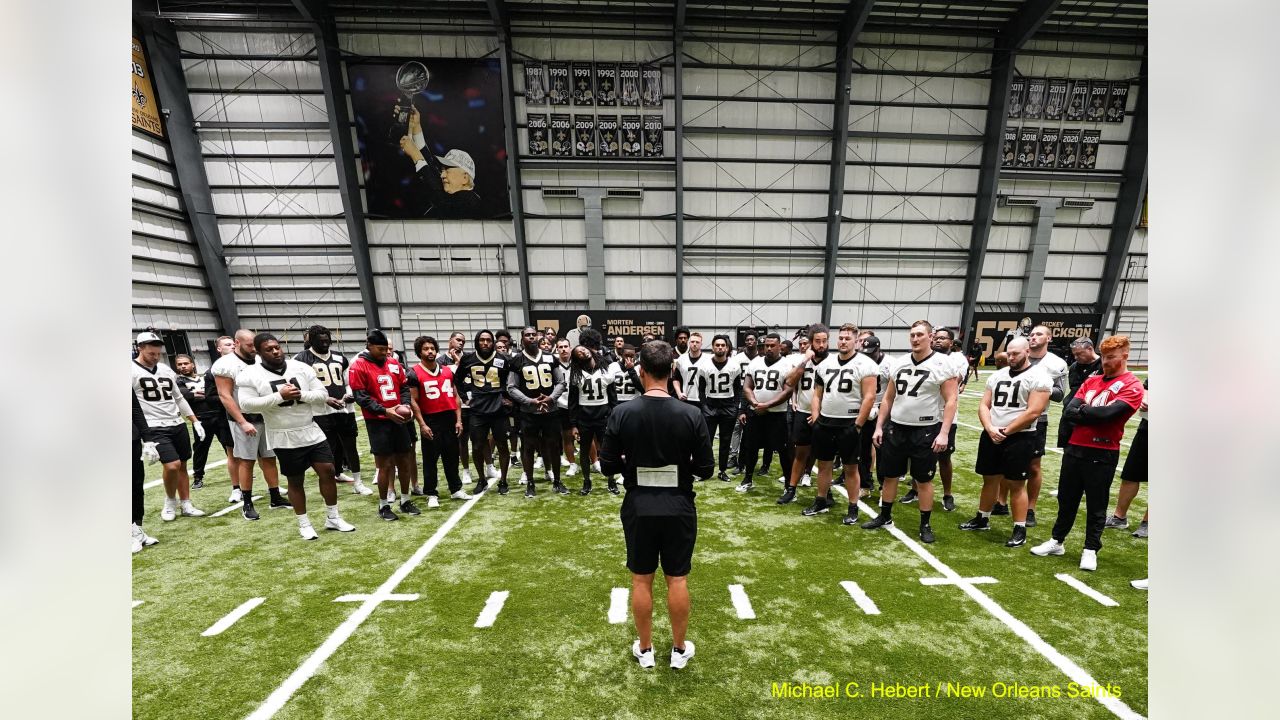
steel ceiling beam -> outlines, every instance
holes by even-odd
[[[522,325],[531,322],[530,277],[526,245],[526,218],[524,213],[515,103],[511,41],[510,16],[504,0],[487,0],[487,4],[499,46],[498,51],[503,99],[504,132],[507,151],[506,165],[513,233],[515,245],[519,279],[522,317],[518,324]],[[504,305],[504,324],[510,324]]]
[[[825,269],[822,296],[821,321],[830,325],[832,309],[841,229],[847,154],[847,147],[854,44],[870,13],[874,0],[851,0],[838,26],[836,62],[837,74],[835,90],[830,171],[826,225]]]
[[[1147,63],[1144,59],[1140,72],[1139,84],[1133,121],[1123,167],[1124,182],[1117,197],[1113,215],[1103,276],[1096,305],[1102,327],[1108,327],[1107,316],[1112,312],[1125,260],[1129,252],[1135,230],[1140,219],[1148,181],[1148,144]]]
[[[673,89],[674,99],[673,119],[674,123],[674,206],[675,280],[675,308],[677,324],[684,324],[684,275],[685,253],[684,199],[683,96],[683,80],[684,58],[683,47],[687,8],[685,0],[676,0],[673,30],[674,85]]]

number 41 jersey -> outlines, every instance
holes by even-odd
[[[941,422],[944,405],[940,389],[944,382],[956,376],[956,367],[948,356],[933,351],[917,363],[911,353],[907,353],[891,365],[889,381],[895,384],[895,395],[889,420],[901,425],[914,426],[928,426]]]

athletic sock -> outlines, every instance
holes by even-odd
[[[683,654],[684,650],[685,651],[683,647],[673,647],[673,651],[679,654]]]
[[[355,471],[350,473],[350,474],[353,479],[354,483],[361,483],[361,474],[359,471]]]
[[[326,517],[329,519],[337,519],[339,516],[338,509],[338,505],[326,505]]]
[[[991,511],[981,511],[980,509],[979,514],[980,516],[985,519],[989,518],[992,514]]]
[[[1016,527],[1024,527],[1024,529],[1026,525],[1025,521],[1021,522],[1015,522],[1014,525]]]
[[[848,503],[848,514],[852,515],[857,514],[858,510],[856,503]]]
[[[307,514],[304,513],[296,515],[299,527],[311,527],[311,522]]]
[[[269,492],[271,500],[276,501],[281,499],[279,487],[275,487],[273,488],[269,488]]]
[[[925,525],[929,524],[930,519],[931,511],[920,510],[920,521],[921,525]]]
[[[881,500],[881,515],[888,518],[892,518],[893,501],[885,501]]]

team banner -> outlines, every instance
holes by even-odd
[[[158,101],[151,82],[144,50],[140,41],[135,37],[132,42],[132,127],[160,138],[164,138],[164,129],[160,117]]]
[[[1109,93],[1109,83],[1105,81],[1091,81],[1090,86],[1089,102],[1086,112],[1086,120],[1090,122],[1099,122],[1104,121],[1105,115],[1105,111]]]
[[[619,126],[618,115],[603,115],[596,118],[599,141],[598,145],[599,155],[603,157],[618,157],[620,148],[619,139]]]
[[[642,156],[641,145],[641,118],[637,115],[622,115],[621,121],[622,155],[626,157],[638,157]]]
[[[617,79],[618,67],[614,64],[597,64],[595,68],[596,78],[596,105],[601,106],[615,106],[617,102]]]
[[[973,335],[982,349],[982,362],[988,366],[993,364],[994,353],[1005,352],[1007,343],[1011,339],[1018,336],[1027,337],[1034,326],[1043,325],[1049,329],[1051,337],[1049,350],[1071,363],[1072,359],[1070,344],[1079,338],[1085,337],[1097,342],[1101,318],[1096,314],[1072,314],[1039,312],[1029,313],[1002,313],[979,312],[974,314],[975,331]]]
[[[1016,152],[1019,128],[1014,127],[1006,127],[1004,130],[1002,156],[1002,167],[1015,167]]]
[[[563,106],[570,104],[570,93],[571,83],[569,75],[569,64],[562,62],[554,62],[548,64],[549,87],[548,96],[552,105]]]
[[[640,66],[635,64],[624,64],[619,66],[619,101],[622,106],[629,107],[640,107]]]
[[[1079,161],[1079,145],[1082,131],[1078,128],[1061,130],[1060,144],[1058,154],[1058,161],[1056,167],[1062,169],[1077,169]]]
[[[572,156],[572,129],[571,118],[569,114],[552,114],[550,118],[551,132],[551,156]]]
[[[1068,90],[1068,81],[1064,79],[1049,80],[1044,112],[1044,120],[1059,121],[1063,116]]]
[[[661,115],[645,115],[643,119],[644,157],[660,157],[663,153],[663,119]]]
[[[546,67],[543,63],[527,62],[525,66],[525,106],[545,106],[547,102],[547,88]]]
[[[1111,84],[1110,88],[1109,101],[1106,112],[1105,118],[1106,122],[1120,123],[1124,121],[1127,104],[1127,97],[1129,90],[1129,84],[1125,82],[1116,82]]]
[[[1067,121],[1074,122],[1080,122],[1084,120],[1089,94],[1089,82],[1085,80],[1073,80],[1068,95],[1067,105],[1064,116]]]
[[[1100,143],[1100,130],[1094,129],[1084,129],[1081,134],[1081,141],[1079,169],[1086,170],[1092,170],[1096,168],[1098,150]]]
[[[647,65],[642,68],[642,77],[643,83],[642,100],[645,107],[661,107],[663,98],[661,76],[661,68],[656,65]]]
[[[349,60],[347,68],[351,106],[358,139],[369,215],[400,219],[427,218],[484,219],[509,217],[510,209],[500,67],[497,59],[426,59],[401,62]]]
[[[1010,92],[1007,118],[1012,119],[1021,119],[1023,110],[1023,99],[1026,83],[1024,79],[1016,78],[1010,82]]]
[[[574,155],[581,157],[595,157],[597,153],[596,142],[596,119],[594,115],[580,115],[574,115]]]
[[[1056,127],[1046,127],[1041,130],[1037,158],[1037,167],[1043,169],[1050,169],[1055,168],[1059,149],[1060,130]]]
[[[588,63],[574,63],[572,67],[572,75],[573,87],[572,98],[574,106],[594,106],[594,90],[593,85],[594,79],[592,65]]]
[[[1035,167],[1037,158],[1037,147],[1039,140],[1039,128],[1031,127],[1024,127],[1019,130],[1018,147],[1016,162],[1016,167],[1023,168]]]
[[[549,135],[548,114],[528,114],[527,119],[528,147],[529,154],[535,156],[547,156],[549,152]]]
[[[1028,119],[1042,119],[1043,115],[1047,81],[1042,78],[1028,80],[1023,112],[1023,118]]]
[[[657,338],[672,342],[674,338],[675,310],[579,310],[563,310],[535,311],[531,313],[533,326],[543,332],[551,328],[558,336],[568,338],[570,332],[577,330],[576,322],[579,316],[586,315],[590,320],[590,326],[601,332],[604,337],[604,348],[612,347],[613,338],[621,335],[627,343],[638,348],[644,335],[651,334]]]

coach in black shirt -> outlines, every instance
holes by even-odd
[[[656,340],[644,344],[640,349],[639,377],[645,394],[612,410],[599,453],[603,475],[621,474],[626,492],[620,512],[627,552],[627,568],[633,573],[631,607],[639,639],[633,645],[633,654],[644,668],[655,667],[651,638],[652,620],[652,583],[660,562],[668,586],[668,605],[673,637],[671,667],[682,669],[694,653],[693,643],[685,641],[689,612],[689,599],[686,578],[690,571],[697,526],[693,478],[707,479],[715,470],[710,437],[698,409],[670,397],[667,385],[675,353],[666,341]]]
[[[1066,400],[1064,404],[1063,415],[1065,415],[1065,407],[1088,376],[1101,372],[1102,362],[1101,356],[1097,354],[1092,340],[1085,336],[1074,341],[1071,345],[1074,362],[1070,363],[1068,371],[1068,392],[1065,396]],[[1066,448],[1075,424],[1064,418],[1059,421],[1057,447]]]

